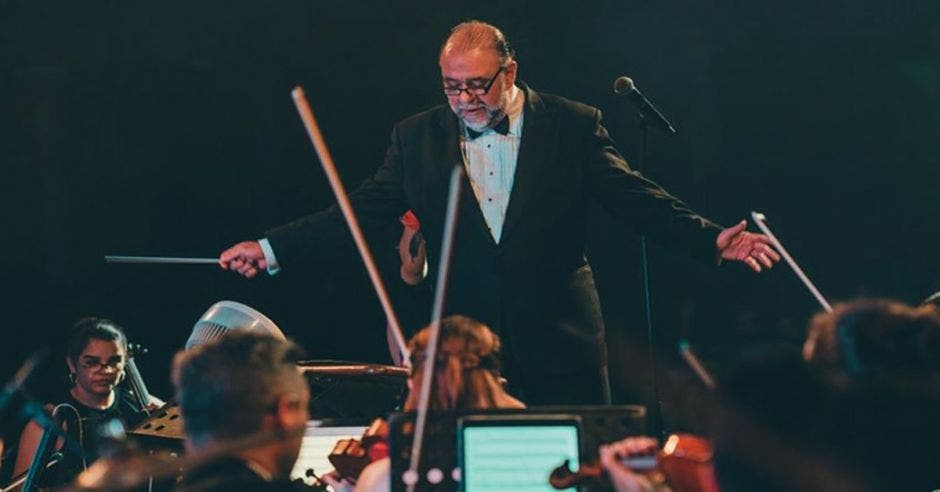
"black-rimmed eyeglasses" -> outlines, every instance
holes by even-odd
[[[487,94],[495,82],[495,81],[505,67],[500,67],[490,80],[482,84],[476,83],[473,81],[468,82],[465,88],[457,86],[443,86],[443,92],[449,97],[458,96],[463,92],[467,92],[470,96],[481,96]]]
[[[126,361],[122,358],[112,358],[106,361],[102,361],[96,358],[87,358],[89,359],[84,359],[79,362],[79,366],[88,371],[96,371],[108,368],[120,370],[124,367]]]

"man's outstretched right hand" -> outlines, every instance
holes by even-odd
[[[256,276],[259,272],[267,268],[267,263],[261,247],[258,241],[243,241],[229,248],[221,253],[219,259],[220,266],[224,269],[234,271],[248,278]]]

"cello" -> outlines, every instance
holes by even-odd
[[[125,367],[126,379],[129,391],[140,408],[148,416],[151,414],[150,405],[153,399],[149,392],[137,366],[135,362],[136,357],[148,353],[147,349],[139,344],[128,343],[128,358]]]

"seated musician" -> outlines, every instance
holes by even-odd
[[[442,319],[434,376],[429,403],[429,410],[444,411],[498,408],[525,408],[524,404],[506,392],[500,381],[499,362],[500,338],[485,325],[468,317],[456,315]],[[417,407],[430,331],[425,327],[408,342],[412,360],[412,375],[408,382],[410,391],[404,406],[405,411],[414,411]],[[390,491],[390,460],[386,458],[372,463],[364,469],[355,486],[355,491]],[[352,486],[346,481],[339,481],[330,475],[326,479],[336,490],[353,490]]]
[[[304,429],[309,418],[309,389],[296,364],[303,352],[296,344],[256,332],[234,331],[217,340],[177,354],[173,367],[173,378],[184,420],[187,452],[206,453],[239,439],[255,436],[273,436],[270,440],[232,453],[198,468],[187,470],[178,490],[188,492],[237,491],[286,491],[307,489],[301,484],[289,482],[288,478],[299,453]]]
[[[67,483],[99,457],[98,440],[102,426],[118,418],[128,429],[147,416],[134,396],[121,384],[126,378],[125,366],[128,358],[127,338],[121,328],[112,321],[100,318],[85,318],[77,322],[67,343],[65,361],[69,371],[68,376],[69,385],[62,398],[48,407],[49,411],[59,415],[69,435],[81,447],[82,453],[70,446],[63,447],[61,440],[57,445],[61,448],[62,456],[58,463],[45,471],[40,486],[49,487]],[[39,445],[44,430],[34,421],[30,421],[22,431],[13,476],[19,475],[27,471]],[[149,405],[151,409],[163,403],[153,398]]]
[[[940,399],[937,344],[940,339],[940,317],[933,307],[913,307],[888,299],[865,299],[834,305],[831,313],[820,313],[811,320],[802,353],[776,357],[750,363],[722,381],[721,431],[716,437],[716,469],[723,490],[933,490],[940,482],[933,454],[940,430],[935,424],[936,409]]]
[[[932,456],[940,431],[934,424],[936,406],[940,398],[937,375],[940,334],[940,316],[934,307],[911,307],[896,301],[873,298],[835,305],[832,313],[820,313],[811,320],[801,362],[799,354],[782,351],[762,355],[759,360],[748,361],[723,380],[715,437],[716,477],[722,491],[833,490],[932,490],[940,481]],[[655,450],[655,440],[632,437],[599,449],[600,461],[617,492],[658,490],[656,481],[621,462],[620,458]],[[674,492],[686,490],[669,480]]]

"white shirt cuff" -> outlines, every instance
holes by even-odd
[[[280,271],[280,267],[277,261],[276,257],[268,239],[266,238],[260,238],[258,241],[263,253],[267,266],[266,270],[269,275],[275,275]]]

